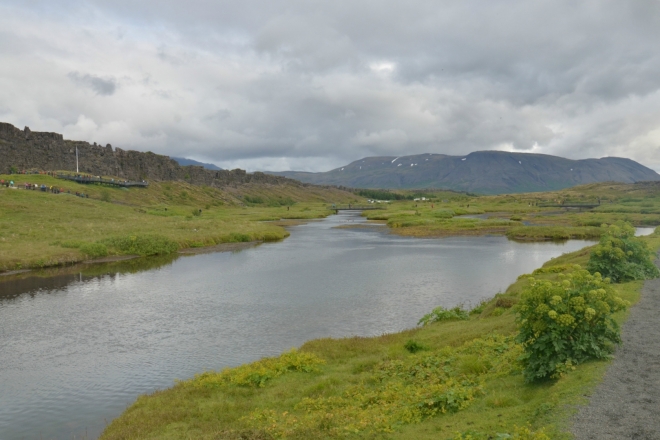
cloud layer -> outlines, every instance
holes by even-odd
[[[414,154],[423,152],[457,154],[489,149],[555,154],[573,158],[612,156],[630,157],[660,172],[660,5],[655,1],[513,1],[361,0],[324,2],[304,0],[202,1],[5,0],[0,7],[0,120],[37,130],[62,132],[66,137],[212,162],[224,168],[324,171],[365,156]]]

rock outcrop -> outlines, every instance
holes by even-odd
[[[283,177],[270,175],[258,172],[250,173],[240,169],[214,171],[205,169],[201,166],[181,166],[174,160],[167,156],[118,148],[114,148],[109,144],[104,146],[81,141],[65,140],[62,134],[47,132],[33,132],[27,127],[21,130],[8,123],[0,123],[0,173],[9,173],[13,170],[18,171],[36,170],[43,171],[65,171],[76,172],[76,148],[78,152],[78,168],[80,173],[105,176],[113,176],[129,180],[165,181],[172,180],[185,181],[192,184],[220,187],[249,183],[282,184],[308,186],[297,181]]]

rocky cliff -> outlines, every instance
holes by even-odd
[[[78,152],[79,173],[106,176],[114,176],[129,180],[148,180],[156,181],[179,180],[194,184],[220,187],[248,183],[307,185],[284,177],[270,175],[258,172],[250,173],[240,169],[211,171],[201,166],[182,166],[169,157],[152,153],[114,148],[109,144],[103,146],[81,141],[65,140],[61,134],[46,132],[33,132],[27,127],[21,130],[8,123],[0,123],[0,173],[8,173],[12,171],[35,170],[76,172],[76,147]]]

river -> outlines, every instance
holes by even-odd
[[[291,237],[282,242],[264,244],[238,252],[216,253],[116,265],[90,273],[90,269],[48,278],[29,276],[0,284],[0,439],[49,439],[96,438],[106,425],[141,394],[171,386],[176,379],[185,379],[207,369],[219,369],[274,355],[316,337],[371,336],[414,327],[420,317],[436,306],[472,305],[505,289],[521,274],[530,272],[552,258],[584,247],[591,242],[574,240],[563,243],[516,243],[501,237],[461,237],[438,239],[408,239],[386,233],[383,228],[335,228],[365,222],[358,214],[349,212],[291,228]]]

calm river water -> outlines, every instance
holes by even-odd
[[[518,275],[532,271],[549,259],[590,244],[584,241],[520,244],[501,237],[477,237],[434,239],[407,239],[383,233],[381,228],[343,229],[334,227],[364,221],[354,213],[346,213],[292,228],[292,236],[283,242],[266,244],[239,252],[204,254],[164,262],[151,260],[152,269],[136,271],[133,262],[118,266],[114,273],[95,275],[84,272],[45,279],[33,277],[7,283],[0,282],[0,439],[49,439],[94,438],[140,394],[171,386],[175,379],[184,379],[204,370],[233,366],[279,353],[312,338],[330,336],[377,335],[413,327],[419,318],[436,306],[470,305],[505,289]]]

